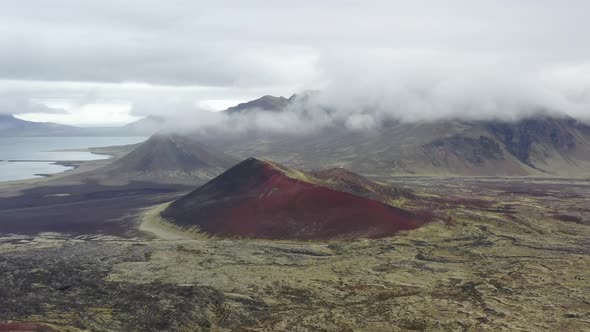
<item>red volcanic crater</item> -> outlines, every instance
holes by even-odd
[[[264,238],[271,239],[321,239],[366,237],[375,238],[389,236],[401,230],[415,229],[427,222],[411,212],[371,199],[346,192],[332,189],[321,184],[325,179],[316,178],[310,173],[305,173],[268,162],[250,158],[240,163],[196,190],[174,202],[161,213],[163,217],[184,228],[198,227],[201,231],[218,236]]]

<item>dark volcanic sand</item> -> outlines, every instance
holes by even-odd
[[[170,193],[182,191],[189,191],[195,188],[192,186],[185,186],[170,184],[164,184],[145,182],[133,182],[129,184],[120,186],[104,186],[91,181],[84,184],[59,186],[60,185],[41,186],[30,189],[23,190],[21,195],[12,197],[0,197],[0,211],[33,207],[45,206],[59,204],[89,201],[89,200],[111,198]]]
[[[32,235],[44,232],[57,232],[75,235],[103,234],[107,235],[128,236],[136,235],[134,215],[139,209],[170,201],[180,197],[188,188],[183,186],[165,185],[148,183],[133,183],[129,185],[112,187],[90,184],[71,186],[56,186],[40,187],[24,191],[22,195],[14,197],[0,198],[0,234],[21,234]]]

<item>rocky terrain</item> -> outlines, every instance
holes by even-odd
[[[249,325],[269,316],[269,306],[259,300],[227,297],[222,291],[208,286],[184,285],[156,282],[145,284],[111,281],[108,277],[116,264],[149,260],[156,248],[144,243],[126,243],[109,240],[75,241],[62,241],[49,237],[44,237],[45,243],[34,249],[25,250],[18,244],[16,250],[11,250],[0,258],[0,294],[3,300],[0,320],[11,320],[17,317],[25,317],[33,323],[44,324],[58,331],[205,331],[215,326],[232,329],[238,326]],[[3,247],[16,247],[9,240]],[[5,331],[4,324],[0,322],[0,331]],[[28,242],[20,238],[17,243]]]
[[[400,206],[410,208],[415,204],[428,204],[441,217],[424,227],[381,239],[361,239],[350,241],[279,241],[212,238],[167,227],[157,216],[164,204],[137,211],[134,221],[126,221],[125,226],[138,231],[135,236],[125,238],[98,234],[76,235],[45,233],[34,235],[3,235],[0,246],[0,289],[2,301],[1,322],[63,331],[108,331],[131,330],[154,331],[389,331],[445,331],[468,330],[499,331],[582,331],[590,328],[590,218],[590,183],[580,180],[545,179],[394,178],[391,183],[428,199],[399,201]]]

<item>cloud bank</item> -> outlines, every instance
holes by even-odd
[[[314,121],[305,125],[313,127],[337,120],[354,129],[371,128],[392,117],[407,122],[455,117],[472,119],[485,118],[515,119],[536,111],[563,112],[579,118],[590,118],[590,45],[582,37],[590,27],[586,16],[590,9],[588,1],[572,0],[565,6],[552,1],[480,1],[454,0],[443,3],[428,1],[300,1],[288,4],[263,1],[226,1],[212,2],[179,0],[165,2],[151,0],[122,2],[113,0],[91,2],[81,6],[74,0],[58,0],[47,3],[29,0],[6,0],[0,13],[0,112],[14,114],[48,114],[61,111],[51,105],[65,105],[74,122],[78,113],[88,109],[86,105],[105,105],[103,113],[95,106],[90,116],[95,123],[109,123],[115,108],[128,110],[133,115],[158,115],[184,119],[192,123],[210,123],[223,116],[198,111],[204,105],[251,100],[267,94],[287,96],[308,89],[321,90],[322,94],[303,112],[277,116],[270,114],[246,122],[286,130],[298,121]]]

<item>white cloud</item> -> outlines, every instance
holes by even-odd
[[[88,126],[116,126],[125,124],[141,118],[130,114],[130,105],[120,104],[87,104],[80,107],[70,109],[62,113],[26,113],[20,114],[16,117],[29,121],[44,122],[53,122],[71,125]]]
[[[165,2],[152,0],[126,1],[107,0],[90,2],[81,7],[75,0],[56,0],[49,3],[30,0],[6,0],[0,13],[0,89],[4,96],[26,96],[25,103],[65,101],[71,105],[68,115],[48,114],[57,110],[31,111],[22,106],[0,112],[37,113],[36,117],[70,123],[109,123],[151,113],[160,115],[184,113],[197,108],[218,109],[229,101],[245,101],[267,94],[288,96],[294,92],[310,89],[325,90],[320,102],[337,109],[351,127],[369,127],[392,115],[408,120],[454,116],[472,117],[489,116],[515,117],[532,108],[558,109],[580,117],[589,116],[590,46],[583,38],[590,25],[586,17],[590,7],[588,1],[570,0],[566,5],[552,1],[479,1],[457,0],[444,2],[424,1],[305,1],[279,4],[263,0],[210,2],[181,0]],[[113,111],[113,106],[86,109],[84,105],[134,105],[127,111]],[[326,114],[319,112],[314,120],[322,122]]]

